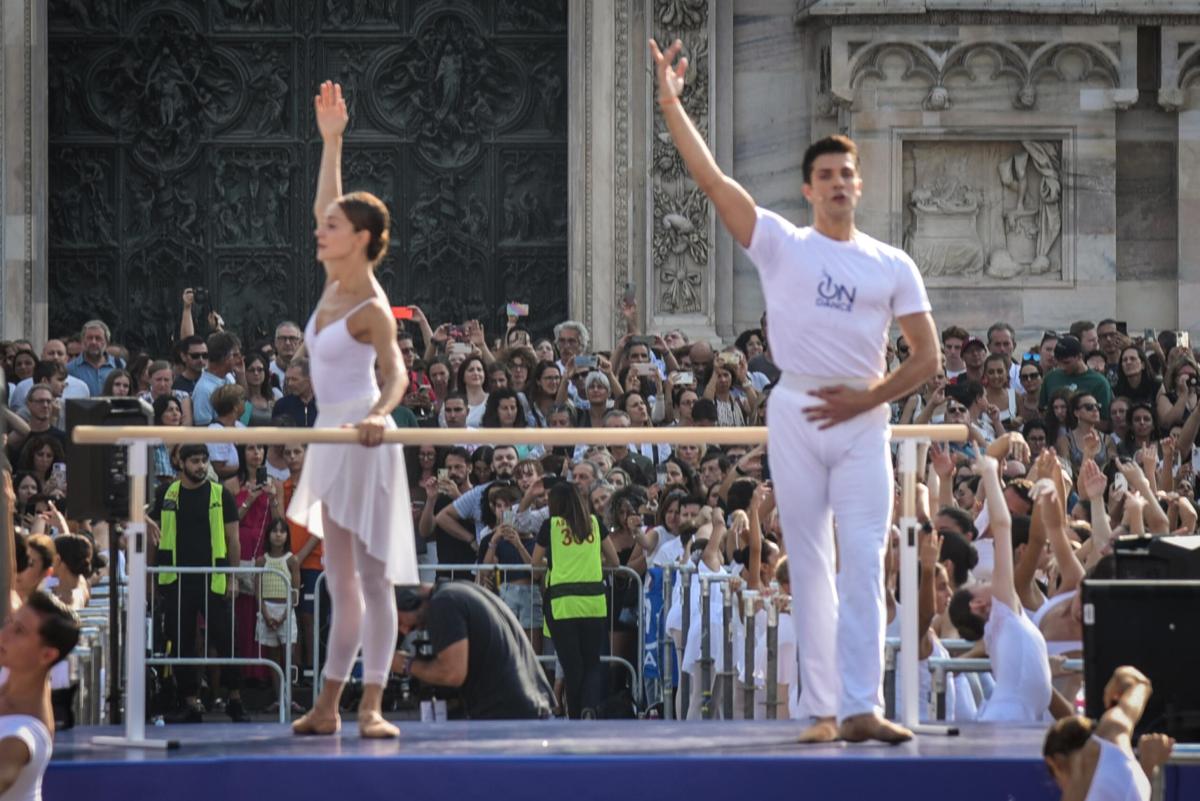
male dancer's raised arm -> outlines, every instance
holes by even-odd
[[[685,82],[684,77],[688,62],[686,56],[676,61],[683,44],[677,39],[663,53],[655,40],[651,39],[649,43],[659,90],[658,103],[671,136],[693,179],[713,204],[724,225],[743,248],[749,247],[756,220],[756,203],[743,187],[722,172],[700,134],[688,116],[680,100]]]

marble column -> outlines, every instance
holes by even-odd
[[[0,279],[0,338],[9,339],[24,337],[39,343],[47,337],[46,216],[47,206],[47,74],[46,0],[5,0],[0,6],[0,191],[0,259],[3,263],[3,275]]]
[[[639,54],[631,44],[631,9],[636,8],[632,0],[569,0],[568,15],[570,59],[569,128],[569,216],[570,306],[572,316],[588,325],[595,346],[607,348],[620,334],[618,298],[626,283],[645,273],[634,268],[631,258],[633,193],[631,189],[630,76]]]
[[[1177,182],[1178,224],[1178,327],[1191,331],[1194,341],[1200,334],[1200,230],[1195,223],[1200,217],[1200,172],[1195,165],[1200,164],[1200,26],[1163,28],[1163,47],[1162,80],[1158,99],[1161,106],[1178,114]]]

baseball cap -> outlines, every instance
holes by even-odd
[[[1055,359],[1060,360],[1080,356],[1083,354],[1082,346],[1078,338],[1071,336],[1065,336],[1058,340],[1054,351]]]
[[[986,346],[983,341],[976,337],[971,336],[962,344],[962,352],[966,352],[970,348],[977,346],[986,350]]]
[[[394,590],[397,610],[401,612],[413,612],[420,608],[421,604],[424,599],[420,591],[420,585],[415,586],[396,586]]]

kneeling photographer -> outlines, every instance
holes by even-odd
[[[416,637],[414,653],[398,651],[393,669],[431,685],[458,689],[467,715],[470,719],[534,719],[550,717],[554,701],[553,692],[520,623],[498,596],[464,580],[396,589],[398,624],[402,637],[417,629],[429,637]]]

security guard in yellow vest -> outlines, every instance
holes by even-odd
[[[536,567],[549,562],[545,580],[546,587],[544,613],[564,675],[566,708],[570,718],[592,717],[604,698],[604,673],[600,658],[608,637],[605,624],[608,600],[602,565],[617,566],[618,556],[605,528],[587,511],[581,495],[573,483],[563,480],[549,487],[549,517],[541,530],[531,559]]]
[[[237,507],[231,491],[207,479],[209,464],[208,450],[204,445],[182,445],[176,457],[182,468],[179,479],[161,487],[149,516],[160,528],[156,546],[149,555],[149,562],[161,568],[184,567],[218,567],[239,564],[240,554]],[[234,657],[230,610],[237,582],[224,572],[201,575],[166,571],[154,575],[159,610],[164,622],[164,635],[173,656],[194,657],[198,615],[204,618],[208,656]],[[203,709],[198,697],[198,672],[195,667],[181,666],[175,672],[180,696],[184,699],[181,721],[201,722]],[[249,720],[240,699],[240,670],[226,665],[220,673],[230,692],[226,710],[234,721]]]

